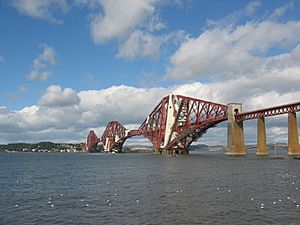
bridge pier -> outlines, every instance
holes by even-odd
[[[166,155],[164,154],[171,155],[184,155],[189,154],[189,153],[188,149],[183,149],[180,148],[176,149],[161,149],[155,150],[156,155],[157,154],[159,154]]]
[[[244,142],[244,140],[243,121],[236,121],[235,118],[235,114],[241,113],[242,111],[242,104],[238,103],[232,103],[228,104],[228,118],[227,145],[227,150],[226,154],[229,155],[237,155],[235,156],[242,155],[246,155],[246,150]]]
[[[259,117],[257,121],[257,146],[256,155],[260,156],[264,156],[268,155],[268,152],[266,138],[265,117]]]
[[[292,156],[296,156],[300,155],[300,151],[298,135],[298,131],[296,113],[294,112],[289,112],[288,115],[288,155]]]

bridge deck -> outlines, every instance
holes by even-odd
[[[235,115],[235,117],[237,121],[241,121],[255,119],[263,117],[267,117],[272,116],[284,114],[291,112],[296,112],[300,111],[300,102],[295,102],[297,103],[294,103],[278,106],[262,109],[248,112],[242,113]]]

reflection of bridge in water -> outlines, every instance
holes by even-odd
[[[184,96],[172,94],[163,98],[160,102],[148,116],[138,129],[134,130],[127,130],[123,125],[116,121],[109,122],[101,138],[97,137],[94,131],[90,131],[87,138],[86,147],[86,151],[94,151],[98,143],[102,142],[105,150],[109,151],[116,150],[121,151],[123,145],[127,138],[142,135],[148,139],[153,145],[157,153],[173,153],[186,154],[191,143],[195,141],[205,133],[208,129],[217,125],[217,124],[226,120],[228,121],[227,152],[228,155],[246,155],[246,150],[244,142],[243,120],[257,119],[257,155],[267,155],[268,153],[266,138],[265,117],[288,114],[288,155],[300,155],[300,149],[299,145],[296,112],[300,111],[300,102],[247,112],[242,113],[242,104],[238,103],[232,103],[225,105]]]

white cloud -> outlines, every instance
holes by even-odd
[[[27,142],[31,140],[49,140],[54,141],[60,139],[60,141],[68,142],[75,139],[77,142],[84,141],[89,130],[93,128],[97,128],[97,134],[101,134],[108,122],[112,120],[118,120],[125,125],[136,123],[135,128],[141,124],[148,114],[163,96],[167,94],[169,90],[162,88],[145,89],[123,86],[115,86],[107,89],[99,90],[82,91],[77,93],[73,90],[69,88],[62,89],[60,86],[50,86],[43,95],[40,100],[38,105],[24,108],[18,111],[10,111],[4,107],[0,107],[0,133],[6,138],[8,143],[16,139],[13,138],[19,134],[19,141],[26,140]],[[135,126],[129,125],[128,129]]]
[[[66,0],[12,0],[11,3],[21,14],[35,18],[40,19],[46,20],[50,22],[59,24],[63,22],[62,21],[55,18],[53,14],[57,11],[61,12],[65,12],[67,11],[69,6],[68,5]]]
[[[123,37],[135,28],[142,24],[147,17],[154,13],[155,8],[154,7],[155,1],[151,0],[103,0],[98,2],[103,6],[103,14],[98,15],[92,20],[91,25],[91,32],[93,39],[95,43],[103,43],[115,38]]]
[[[159,18],[158,9],[159,5],[168,4],[173,4],[173,1],[141,0],[103,0],[98,2],[103,11],[95,15],[91,20],[90,29],[92,38],[96,44],[103,44],[112,40],[116,40],[118,45],[119,45],[116,57],[125,59],[148,58],[152,59],[156,58],[160,55],[161,45],[168,43],[173,43],[170,37],[183,32],[181,31],[173,32],[159,35],[154,32],[163,30],[167,25]],[[94,8],[98,8],[94,5],[95,1],[80,1],[79,4],[92,4]]]
[[[255,14],[254,13],[259,6],[261,5],[261,1],[259,0],[255,0],[257,1],[253,1],[251,2],[247,5],[245,11],[246,9],[246,14],[249,15]]]
[[[217,76],[239,76],[251,73],[255,73],[263,70],[265,65],[272,57],[268,56],[268,52],[275,47],[289,51],[296,47],[300,42],[300,22],[294,21],[283,23],[278,23],[270,21],[265,21],[257,23],[247,23],[234,28],[226,27],[224,28],[218,27],[211,30],[207,30],[201,34],[196,38],[191,38],[184,42],[180,47],[170,58],[170,66],[167,73],[167,77],[174,79],[190,79],[204,77],[214,77],[215,80]],[[268,35],[265,35],[267,31]]]
[[[65,0],[13,0],[11,4],[22,14],[36,18],[50,21],[56,23],[62,23],[62,21],[56,19],[54,14],[59,10],[65,12],[71,7],[77,7],[81,8],[87,6],[89,11],[90,33],[93,41],[97,44],[105,44],[114,39],[119,46],[116,57],[127,59],[144,58],[156,58],[159,54],[161,46],[167,42],[166,36],[171,34],[166,34],[162,36],[158,36],[155,32],[160,31],[168,26],[161,20],[158,10],[159,6],[168,4],[178,5],[184,1],[173,1],[165,0],[161,1],[155,0],[76,0],[72,2]],[[50,74],[45,72],[39,75],[34,71],[28,74],[28,79],[39,80],[46,80]],[[38,61],[33,63],[36,68],[41,68],[45,66]]]
[[[51,107],[59,107],[72,106],[77,104],[80,102],[80,98],[74,90],[70,88],[65,88],[63,91],[60,86],[57,85],[53,85],[49,87],[48,86],[47,90],[41,98],[40,103],[38,103],[42,106]]]
[[[126,124],[131,123],[141,123],[145,119],[145,115],[150,112],[155,105],[159,99],[168,94],[169,90],[162,88],[152,88],[148,89],[142,88],[137,88],[125,86],[114,86],[110,88],[102,90],[96,91],[97,90],[89,91],[82,91],[77,94],[80,96],[81,102],[80,100],[79,108],[83,111],[82,116],[82,123],[90,124],[91,125],[96,123],[104,125],[112,120],[118,120],[122,123]],[[144,103],[148,102],[148,104]]]
[[[140,57],[154,58],[158,56],[159,54],[161,39],[150,34],[151,33],[146,33],[138,30],[138,31],[133,32],[126,41],[119,46],[119,51],[116,57],[123,58],[131,59],[135,58]]]
[[[139,57],[157,57],[162,44],[172,42],[182,42],[179,48],[170,58],[170,64],[167,73],[169,79],[193,79],[204,78],[210,82],[193,82],[186,84],[163,88],[138,88],[122,85],[100,90],[90,90],[77,92],[70,88],[62,88],[57,85],[49,86],[36,105],[16,111],[11,111],[4,107],[0,107],[0,132],[1,140],[12,143],[18,136],[18,141],[45,140],[64,142],[75,141],[84,141],[89,130],[94,128],[99,136],[104,129],[107,123],[112,120],[117,120],[129,128],[137,128],[152,110],[162,97],[172,92],[197,98],[225,104],[229,102],[242,102],[244,111],[299,101],[300,65],[300,22],[294,21],[282,23],[270,20],[250,22],[243,24],[228,26],[218,26],[205,30],[197,37],[187,38],[186,32],[176,32],[157,36],[153,32],[162,29],[165,25],[157,16],[157,1],[143,0],[139,1],[77,0],[76,5],[88,5],[94,10],[101,10],[102,5],[103,12],[94,17],[91,22],[91,33],[95,43],[104,43],[111,40],[118,40],[119,47],[117,57],[133,59]],[[32,62],[32,69],[27,78],[33,80],[46,80],[51,74],[50,67],[57,63],[55,49],[44,45],[42,54],[38,55]],[[209,144],[226,144],[226,127],[222,124],[216,129],[212,129],[198,141]],[[281,117],[269,124],[268,135],[279,140],[286,140],[287,134],[282,128],[286,118]],[[244,12],[248,11],[248,15],[253,14],[259,5],[260,1],[256,1],[249,4]],[[277,17],[284,14],[286,10],[282,9],[276,12]],[[254,143],[253,135],[246,134],[249,142]],[[250,125],[247,129],[251,131],[255,131],[255,125]],[[92,80],[93,76],[87,76]]]
[[[85,6],[87,5],[91,7],[92,8],[96,8],[96,7],[98,4],[98,0],[74,0],[74,4],[77,6]]]
[[[293,2],[289,2],[289,3],[283,6],[276,8],[271,15],[271,18],[275,19],[282,16],[289,10],[295,9],[294,8],[294,6]]]
[[[108,122],[113,120],[117,120],[129,129],[136,129],[145,119],[163,97],[171,93],[179,94],[225,104],[229,102],[242,102],[244,111],[246,111],[299,101],[300,92],[296,89],[300,81],[299,75],[300,68],[289,69],[273,74],[263,74],[259,75],[260,79],[241,78],[229,80],[225,83],[221,81],[213,83],[204,83],[196,82],[188,84],[165,88],[138,88],[126,86],[114,86],[106,89],[98,90],[90,90],[77,92],[69,88],[64,89],[59,86],[50,86],[42,96],[38,104],[15,111],[11,111],[4,107],[0,107],[0,133],[2,138],[5,142],[22,141],[42,141],[46,140],[50,141],[69,142],[74,141],[79,142],[84,141],[90,129],[94,129],[100,137]],[[209,144],[226,144],[226,123],[218,125],[218,129],[212,129],[199,140],[199,142]],[[281,140],[286,140],[287,134],[275,134],[276,127],[286,126],[286,117],[279,117],[278,120],[267,119],[274,122],[268,123],[270,140],[274,139]],[[255,137],[248,133],[246,139],[250,143],[255,143]],[[248,130],[255,129],[255,124],[246,124]],[[284,74],[290,74],[289,78]],[[14,139],[18,136],[18,140]]]
[[[33,70],[26,76],[28,80],[44,81],[48,79],[51,74],[50,72],[46,71],[41,72],[34,70]]]
[[[42,45],[43,51],[43,53],[39,55],[34,59],[31,68],[32,66],[32,69],[26,77],[29,80],[44,81],[48,79],[51,75],[50,66],[56,64],[57,60],[56,59],[56,54],[55,49],[44,44]]]
[[[148,28],[150,32],[152,32],[160,30],[166,28],[166,24],[162,22],[158,15],[157,14],[152,16],[149,19],[149,26]]]
[[[124,42],[120,43],[117,55],[116,56],[120,58],[130,59],[141,58],[158,58],[160,54],[161,46],[167,43],[171,43],[175,45],[177,44],[186,38],[186,33],[183,31],[178,31],[163,35],[159,36],[155,36],[148,32],[144,32],[140,30],[133,31],[131,34]]]

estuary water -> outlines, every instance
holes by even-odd
[[[23,224],[169,224],[296,224],[300,224],[300,160],[289,158],[282,160],[272,160],[268,157],[260,158],[253,153],[249,153],[246,157],[235,157],[225,156],[223,152],[201,152],[183,156],[174,157],[149,154],[99,154],[77,153],[0,153],[0,224]]]

